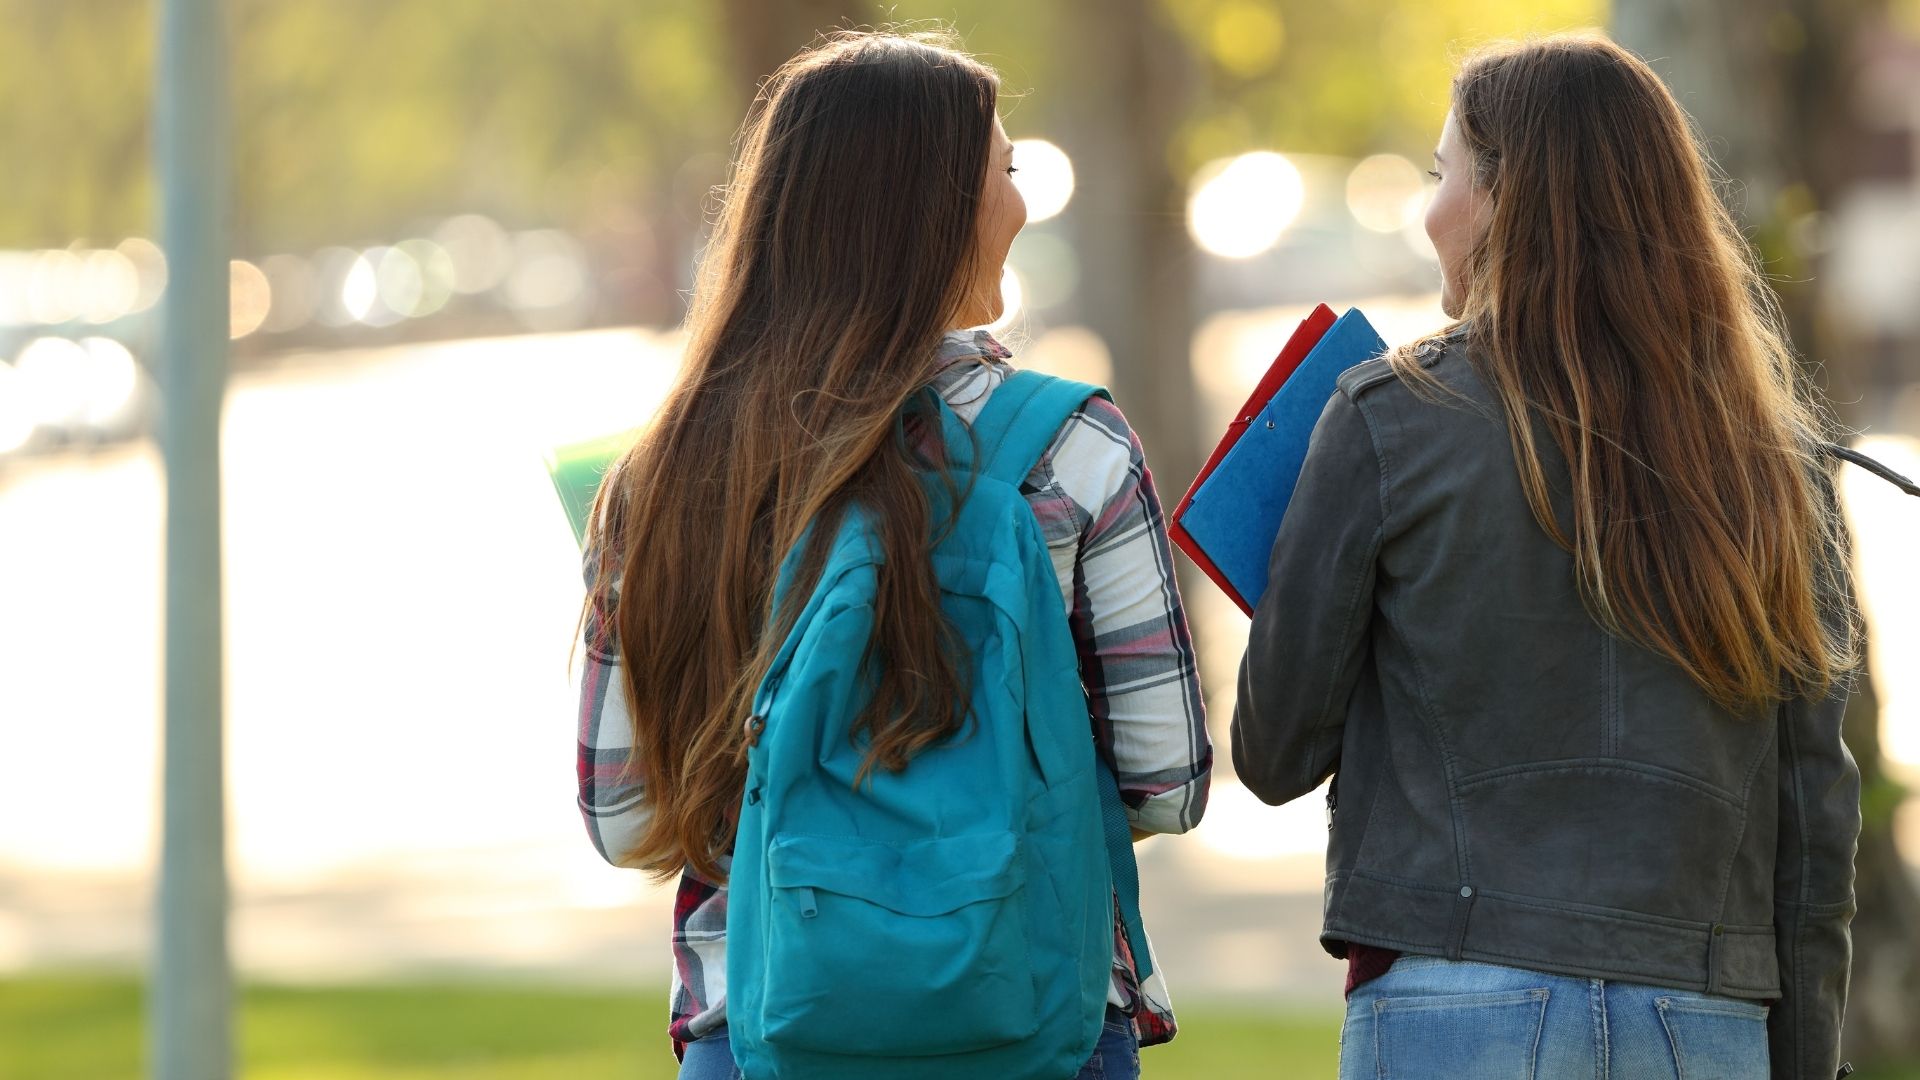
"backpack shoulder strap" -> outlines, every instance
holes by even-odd
[[[1029,371],[1020,371],[996,388],[971,428],[984,474],[1017,487],[1054,440],[1063,424],[1094,395],[1112,400],[1103,388]],[[1100,796],[1100,816],[1116,902],[1140,979],[1149,977],[1153,969],[1139,909],[1139,882],[1129,820],[1121,798],[1113,765],[1102,755],[1096,754],[1095,772]]]
[[[1103,388],[1030,371],[1017,371],[993,391],[971,428],[983,474],[1017,486],[1052,443],[1064,422],[1092,396],[1110,397]]]
[[[1139,877],[1132,835],[1132,826],[1119,790],[1114,766],[1096,751],[1095,773],[1100,796],[1101,826],[1111,874],[1115,898],[1138,978],[1143,981],[1152,975],[1154,969],[1139,907]]]

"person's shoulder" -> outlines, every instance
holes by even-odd
[[[1112,400],[1109,392],[1104,386],[1064,379],[1073,383],[1085,392],[1085,397],[1062,422],[1059,434],[1062,438],[1078,428],[1091,429],[1107,437],[1104,441],[1117,442],[1124,450],[1132,435],[1132,429],[1124,413]],[[997,391],[1004,382],[1022,371],[1010,362],[1001,361],[998,366],[1004,377],[995,380],[989,394]],[[1059,378],[1033,369],[1027,369],[1028,377],[1038,374],[1049,381]]]
[[[1108,505],[1116,497],[1128,491],[1145,465],[1142,447],[1123,411],[1100,388],[1088,385],[1088,396],[1064,419],[1027,479],[1033,487],[1065,493],[1082,507],[1092,509]]]
[[[1127,441],[1132,429],[1123,411],[1103,392],[1091,394],[1073,415],[1106,430],[1123,442]]]
[[[1455,370],[1467,366],[1467,336],[1462,328],[1457,329],[1391,350],[1379,357],[1351,367],[1338,378],[1337,385],[1341,394],[1356,402],[1367,394],[1380,392],[1386,388],[1404,388],[1406,377],[1402,364],[1394,362],[1397,353],[1408,355],[1421,368],[1433,373],[1437,381],[1446,383],[1451,381],[1447,376]]]

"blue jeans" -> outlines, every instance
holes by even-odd
[[[742,1080],[742,1075],[732,1056],[726,1027],[722,1027],[704,1037],[685,1045],[678,1075],[679,1080]]]
[[[1139,1047],[1129,1018],[1117,1008],[1110,1005],[1093,1055],[1075,1076],[1074,1080],[1138,1080],[1140,1073]]]
[[[1138,1046],[1130,1021],[1116,1008],[1109,1006],[1101,1035],[1091,1058],[1081,1069],[1073,1080],[1138,1080],[1140,1074]],[[742,1075],[733,1059],[726,1030],[722,1029],[686,1045],[678,1080],[742,1080]]]
[[[1341,1039],[1340,1080],[1398,1080],[1469,1077],[1491,1080],[1655,1080],[1710,1078],[1765,1080],[1769,1075],[1766,1007],[1756,1002],[1624,982],[1552,975],[1498,965],[1405,955],[1382,977],[1360,985],[1349,997]]]

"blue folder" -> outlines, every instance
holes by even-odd
[[[1339,318],[1269,401],[1194,494],[1179,522],[1208,555],[1249,608],[1257,604],[1266,587],[1270,554],[1304,462],[1311,433],[1346,369],[1384,354],[1387,346],[1357,308]]]

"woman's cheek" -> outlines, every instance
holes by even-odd
[[[1443,255],[1451,248],[1451,221],[1452,213],[1451,200],[1448,193],[1442,192],[1437,194],[1430,205],[1426,216],[1425,227],[1430,240],[1437,251]]]

